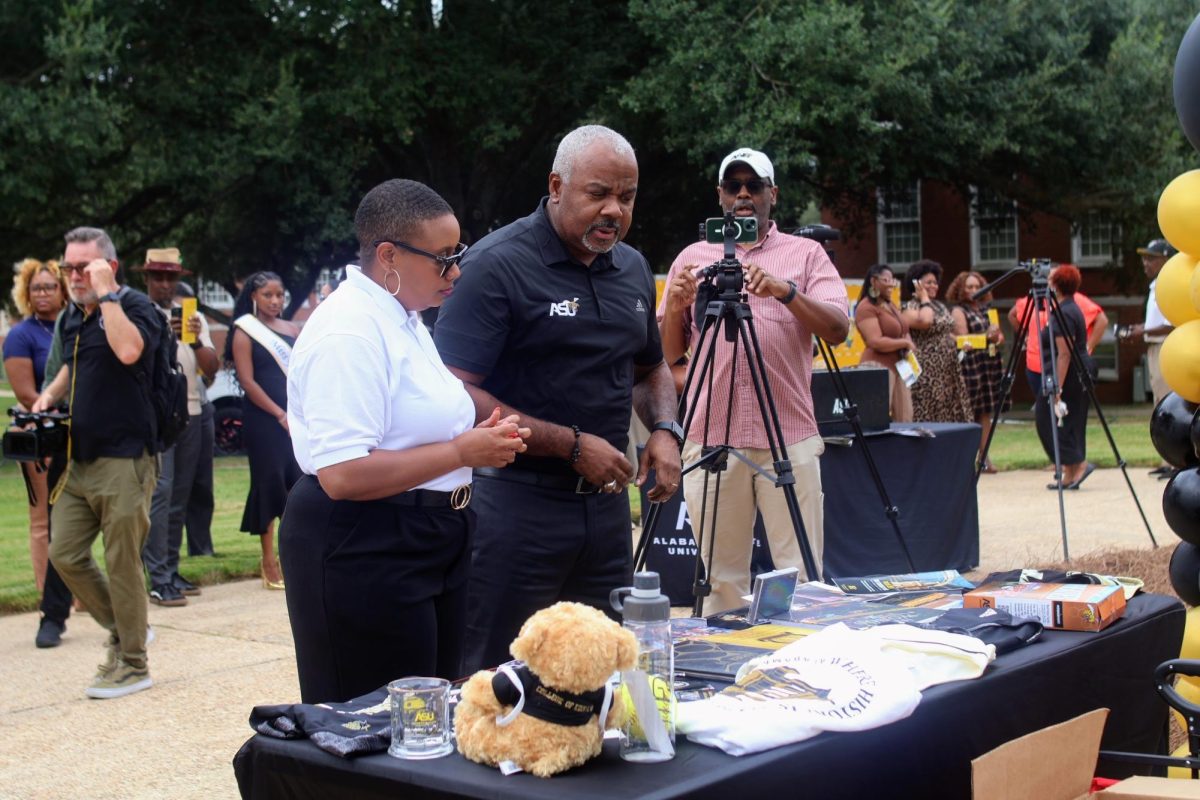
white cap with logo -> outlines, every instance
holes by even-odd
[[[731,164],[738,162],[746,163],[759,177],[766,178],[774,185],[775,181],[773,165],[769,158],[760,151],[748,148],[739,148],[725,157],[720,166],[718,177],[718,182],[724,179],[726,171]]]

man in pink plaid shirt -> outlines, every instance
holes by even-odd
[[[779,197],[771,161],[759,150],[739,148],[722,160],[718,175],[718,199],[723,211],[758,219],[759,237],[755,243],[738,244],[737,259],[742,263],[747,298],[784,436],[783,443],[794,472],[796,495],[815,563],[821,569],[823,548],[823,500],[818,459],[824,449],[814,417],[811,390],[813,334],[831,343],[842,343],[849,332],[847,297],[842,280],[819,243],[780,232],[769,216]],[[775,567],[803,568],[803,560],[782,490],[773,484],[774,468],[764,423],[755,396],[745,349],[739,346],[735,363],[732,344],[717,330],[712,398],[708,396],[707,380],[696,398],[696,409],[683,451],[684,465],[694,463],[705,445],[728,444],[773,477],[767,478],[732,456],[722,476],[713,555],[709,559],[707,541],[700,542],[713,592],[705,601],[705,615],[744,605],[742,596],[749,593],[752,537],[756,509],[762,514]],[[692,309],[697,295],[698,271],[723,257],[723,245],[700,242],[683,249],[668,273],[667,287],[657,311],[665,360],[673,364],[700,340]],[[695,525],[700,519],[705,472],[697,468],[684,477],[684,497]],[[713,517],[711,477],[705,528]],[[732,391],[732,413],[726,413]],[[708,532],[697,531],[698,540]],[[713,334],[705,342],[706,353]]]

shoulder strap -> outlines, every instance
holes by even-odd
[[[277,334],[251,314],[245,314],[234,321],[234,325],[243,331],[266,350],[276,361],[286,377],[292,351],[292,347]]]

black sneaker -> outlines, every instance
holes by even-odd
[[[1147,473],[1151,476],[1156,476],[1161,479],[1170,475],[1173,470],[1172,466],[1163,465],[1151,470]]]
[[[199,596],[201,593],[201,589],[176,572],[172,577],[172,584],[183,596]]]
[[[149,593],[150,602],[163,606],[173,607],[186,605],[188,601],[179,590],[171,584],[160,584],[154,586]]]
[[[40,622],[38,631],[35,638],[35,645],[39,648],[50,648],[59,646],[61,643],[61,637],[65,630],[65,625],[59,622],[43,617]]]

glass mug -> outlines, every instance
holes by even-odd
[[[388,751],[391,756],[407,759],[426,759],[440,757],[454,752],[449,711],[449,681],[439,678],[409,677],[389,682],[388,688],[391,710],[391,723],[392,739]]]

